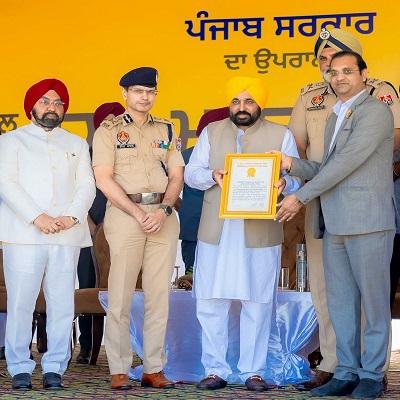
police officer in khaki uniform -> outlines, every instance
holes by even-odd
[[[321,162],[324,150],[324,133],[326,121],[332,112],[332,108],[338,99],[329,83],[328,73],[331,57],[337,52],[343,50],[352,50],[362,55],[362,45],[352,33],[335,28],[331,30],[322,29],[316,42],[314,52],[319,64],[324,81],[307,85],[303,87],[293,109],[288,128],[293,132],[300,156],[309,160]],[[311,295],[318,319],[319,327],[320,350],[323,358],[315,376],[311,381],[304,383],[303,388],[309,390],[320,386],[328,382],[332,377],[337,364],[336,353],[336,338],[328,312],[325,285],[325,278],[322,260],[322,240],[313,239],[312,230],[313,201],[307,207],[306,211],[305,226]],[[366,90],[373,96],[389,105],[394,115],[395,132],[394,149],[398,147],[400,140],[400,104],[396,92],[391,85],[381,80],[368,78],[366,84]],[[387,371],[389,364],[389,357],[385,367]]]
[[[131,389],[131,384],[127,376],[132,362],[132,349],[129,331],[130,307],[138,274],[142,268],[142,283],[145,294],[145,312],[143,334],[143,375],[141,385],[160,388],[173,387],[173,383],[164,377],[162,370],[166,363],[165,342],[170,284],[176,257],[179,225],[173,206],[183,188],[183,170],[184,162],[180,152],[180,140],[176,138],[171,122],[148,114],[154,104],[157,93],[157,72],[154,68],[142,67],[130,71],[121,78],[122,94],[127,106],[126,113],[109,121],[104,121],[94,135],[93,148],[93,165],[98,188],[107,196],[108,202],[104,222],[105,235],[110,246],[111,264],[108,286],[108,306],[105,335],[105,343],[111,376],[111,389]]]

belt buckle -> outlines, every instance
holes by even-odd
[[[142,197],[141,204],[154,204],[157,202],[158,198],[158,193],[142,193]]]

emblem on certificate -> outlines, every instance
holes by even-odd
[[[280,154],[227,154],[224,169],[229,172],[224,176],[219,214],[220,218],[264,219],[272,219],[276,213],[277,195],[278,190],[273,186],[279,180],[280,174]]]

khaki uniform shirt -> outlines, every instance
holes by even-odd
[[[314,161],[321,162],[324,150],[324,133],[327,120],[332,112],[333,105],[338,101],[338,99],[328,82],[319,82],[307,85],[301,89],[301,93],[297,100],[292,112],[289,124],[289,128],[292,132],[294,136],[307,141],[308,145],[306,151],[308,159]],[[389,105],[394,116],[394,128],[400,128],[400,103],[395,91],[390,85],[383,81],[377,79],[367,78],[366,89],[368,93]]]
[[[164,193],[168,184],[168,178],[162,164],[167,168],[171,168],[185,165],[180,150],[180,141],[172,129],[172,142],[168,138],[168,124],[172,125],[171,121],[149,115],[146,123],[140,129],[129,115],[126,113],[109,121],[104,121],[96,131],[93,140],[93,166],[114,166],[114,179],[122,188],[128,194],[153,192],[151,193]]]

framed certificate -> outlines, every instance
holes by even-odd
[[[225,161],[225,170],[229,172],[224,176],[219,217],[224,218],[261,219],[272,219],[276,212],[277,195],[278,189],[273,186],[279,180],[280,174],[280,154],[227,154]]]

